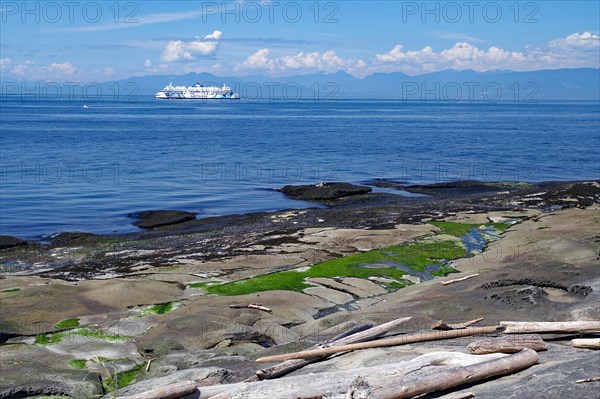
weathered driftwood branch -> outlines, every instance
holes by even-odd
[[[147,364],[145,368],[145,371],[148,372],[150,370],[151,364],[155,359],[156,358],[149,358],[147,362]]]
[[[600,321],[577,321],[555,322],[527,322],[501,321],[500,325],[507,328],[503,331],[506,334],[542,333],[600,333]]]
[[[600,338],[591,338],[589,339],[575,339],[571,340],[573,347],[579,348],[594,349],[600,349]]]
[[[374,323],[364,323],[351,328],[325,341],[321,344],[318,344],[314,346],[316,347],[320,345],[324,345],[330,343],[357,333],[365,331],[374,327]]]
[[[476,354],[503,353],[516,353],[525,348],[529,348],[538,351],[547,350],[547,345],[539,335],[535,334],[527,334],[525,335],[517,335],[486,339],[476,341],[468,345],[467,348],[471,353]]]
[[[530,349],[523,349],[521,352],[498,359],[463,367],[449,367],[439,371],[435,368],[431,367],[423,369],[423,373],[416,374],[413,376],[405,376],[399,387],[389,386],[379,392],[379,397],[386,399],[400,399],[411,398],[415,396],[433,392],[441,391],[465,384],[471,384],[483,380],[513,373],[530,367],[538,362],[539,358],[536,352]]]
[[[453,393],[436,398],[438,399],[469,399],[474,397],[476,395],[472,392],[460,392],[456,393]]]
[[[305,351],[293,353],[270,356],[257,359],[257,362],[279,361],[302,358],[304,359],[318,356],[329,355],[335,353],[356,350],[400,345],[428,341],[448,339],[474,335],[495,333],[501,331],[501,327],[495,326],[489,326],[487,327],[472,327],[460,330],[456,330],[420,333],[368,342],[358,343]]]
[[[511,355],[498,354],[477,356],[454,353],[431,353],[406,362],[352,370],[318,373],[250,383],[243,383],[199,388],[201,399],[209,398],[216,399],[249,398],[258,399],[297,399],[318,398],[346,393],[360,376],[374,398],[389,399],[393,398],[398,399],[409,398],[427,393],[445,390],[465,384],[470,384],[486,379],[508,374],[525,369],[537,363],[539,357],[534,350],[525,349],[519,353]],[[481,362],[476,358],[484,358]]]
[[[359,375],[353,382],[350,387],[346,393],[336,394],[329,394],[321,399],[368,399],[373,398],[372,390],[370,386],[366,380]]]
[[[504,354],[497,354],[477,356],[454,352],[436,352],[420,356],[411,360],[394,364],[350,370],[319,373],[285,378],[278,380],[262,381],[258,383],[247,384],[239,383],[226,386],[220,385],[201,388],[201,399],[208,398],[228,398],[238,390],[252,385],[252,389],[259,391],[258,387],[264,387],[266,383],[274,383],[287,384],[291,382],[300,386],[304,380],[307,385],[304,392],[297,397],[304,398],[309,392],[318,397],[326,395],[334,398],[340,393],[345,393],[354,386],[359,376],[367,384],[372,391],[370,384],[373,380],[373,376],[386,375],[390,376],[395,375],[396,381],[402,380],[405,374],[412,373],[425,367],[446,365],[451,366],[466,366],[509,356]],[[365,376],[369,376],[368,382]],[[224,393],[228,395],[219,396]],[[269,396],[265,395],[265,399]]]
[[[584,383],[600,381],[600,377],[595,377],[591,378],[588,378],[584,379],[576,380],[576,383]]]
[[[483,362],[496,359],[507,356],[503,354],[498,354],[479,356],[475,356],[461,353],[451,352],[437,352],[420,356],[412,360],[390,365],[366,368],[369,370],[377,371],[383,369],[385,370],[390,369],[389,373],[391,374],[395,371],[402,372],[397,378],[401,378],[404,373],[408,373],[430,365],[464,366]],[[232,391],[247,386],[265,386],[263,385],[256,385],[257,382],[246,383],[245,382],[230,384],[223,384],[201,387],[198,388],[201,399],[207,398],[211,398],[222,393]],[[365,369],[361,368],[353,371],[349,370],[341,372],[319,373],[320,378],[321,376],[340,373],[344,374],[349,373],[353,375],[362,373]],[[162,388],[145,392],[143,398],[150,398],[157,399],[156,396],[163,391]],[[287,381],[292,381],[297,378],[304,378],[307,376],[298,376],[296,377],[290,377],[279,380],[283,383]],[[310,377],[309,385],[319,385],[319,381]],[[135,398],[135,396],[124,396],[117,399],[126,399]],[[348,377],[352,382],[351,389],[358,377],[352,378]],[[261,381],[257,384],[262,384],[268,381]],[[310,389],[319,389],[319,386],[317,386]],[[344,389],[348,389],[345,385]],[[198,392],[191,392],[194,394]]]
[[[468,321],[463,323],[459,323],[449,324],[441,320],[440,320],[436,322],[432,325],[432,329],[437,330],[449,330],[462,329],[466,328],[483,320],[484,318],[482,317],[480,318]]]
[[[333,338],[331,342],[314,346],[308,350],[312,350],[349,344],[363,342],[377,338],[393,330],[400,325],[410,320],[411,317],[403,317],[375,327],[364,329],[360,326],[355,327]],[[252,382],[260,380],[277,378],[307,365],[324,359],[327,356],[319,356],[308,359],[301,359],[289,360],[271,367],[263,369],[257,371],[255,375],[245,380],[244,382]]]
[[[230,308],[238,309],[241,308],[246,308],[255,309],[271,313],[273,311],[269,308],[265,307],[260,304],[256,303],[249,303],[245,304],[236,304],[230,305]]]
[[[402,317],[404,318],[399,318],[364,331],[350,336],[345,337],[340,339],[335,342],[335,346],[343,345],[365,341],[380,337],[393,330],[402,324],[410,321],[413,317]],[[332,342],[329,346],[334,346]]]
[[[121,397],[118,399],[173,399],[190,394],[197,391],[197,384],[192,381],[179,382],[181,383],[171,384],[166,386],[142,393],[129,396]]]
[[[277,378],[310,364],[325,359],[325,357],[316,357],[311,359],[296,359],[283,362],[271,367],[258,370],[250,377],[244,380],[243,382],[256,382],[261,380]],[[333,344],[338,340],[369,329],[373,327],[373,324],[369,323],[365,323],[354,327],[334,337],[330,340],[324,342],[324,343],[315,345],[309,348],[309,350],[325,347],[329,343]]]
[[[448,285],[453,283],[462,281],[475,277],[479,276],[479,273],[474,273],[476,274],[469,275],[459,278],[450,280],[442,281],[441,282],[442,285]]]

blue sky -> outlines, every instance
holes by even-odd
[[[0,6],[1,27],[0,62],[2,79],[20,78],[65,81],[104,81],[142,75],[167,73],[208,72],[218,75],[262,75],[281,76],[320,72],[334,73],[341,70],[361,77],[377,72],[403,72],[412,75],[447,69],[474,69],[480,71],[495,69],[527,70],[600,66],[600,10],[598,1],[319,1],[120,1],[1,1]]]

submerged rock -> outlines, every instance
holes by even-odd
[[[344,197],[365,194],[372,192],[372,188],[365,186],[354,185],[349,183],[334,182],[332,183],[322,183],[315,185],[302,185],[296,186],[290,185],[284,186],[282,189],[278,190],[291,198],[297,200],[331,200]]]
[[[145,211],[132,215],[139,220],[133,223],[139,228],[149,229],[164,226],[182,223],[196,219],[196,213],[173,210],[152,210],[148,211]]]
[[[0,249],[4,249],[9,248],[20,246],[27,245],[27,241],[15,237],[3,235],[0,235]]]

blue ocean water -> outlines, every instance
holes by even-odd
[[[127,101],[98,100],[93,102],[75,101],[48,101],[5,99],[0,103],[1,178],[0,183],[0,233],[34,240],[59,231],[85,231],[102,233],[135,231],[129,213],[150,209],[178,209],[200,212],[200,217],[257,211],[304,207],[315,205],[290,200],[271,189],[282,185],[334,181],[362,182],[377,178],[386,178],[418,183],[471,179],[494,181],[530,181],[599,179],[600,162],[600,102],[478,103],[412,103],[401,101],[376,101],[344,100],[328,102],[160,101],[146,96]]]

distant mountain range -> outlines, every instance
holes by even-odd
[[[239,77],[229,76],[217,76],[207,73],[190,73],[182,75],[158,75],[138,76],[99,84],[102,94],[126,97],[130,95],[153,95],[169,83],[189,86],[198,82],[205,85],[221,85],[225,83],[247,100],[298,99],[308,100],[343,99],[397,99],[407,101],[497,101],[532,102],[538,100],[600,100],[600,69],[581,68],[573,69],[541,70],[528,72],[498,71],[478,72],[471,70],[456,71],[448,70],[415,76],[411,76],[401,73],[376,73],[361,79],[344,72],[330,73],[319,73],[296,76],[272,78],[260,75]],[[8,93],[3,82],[2,92]]]

